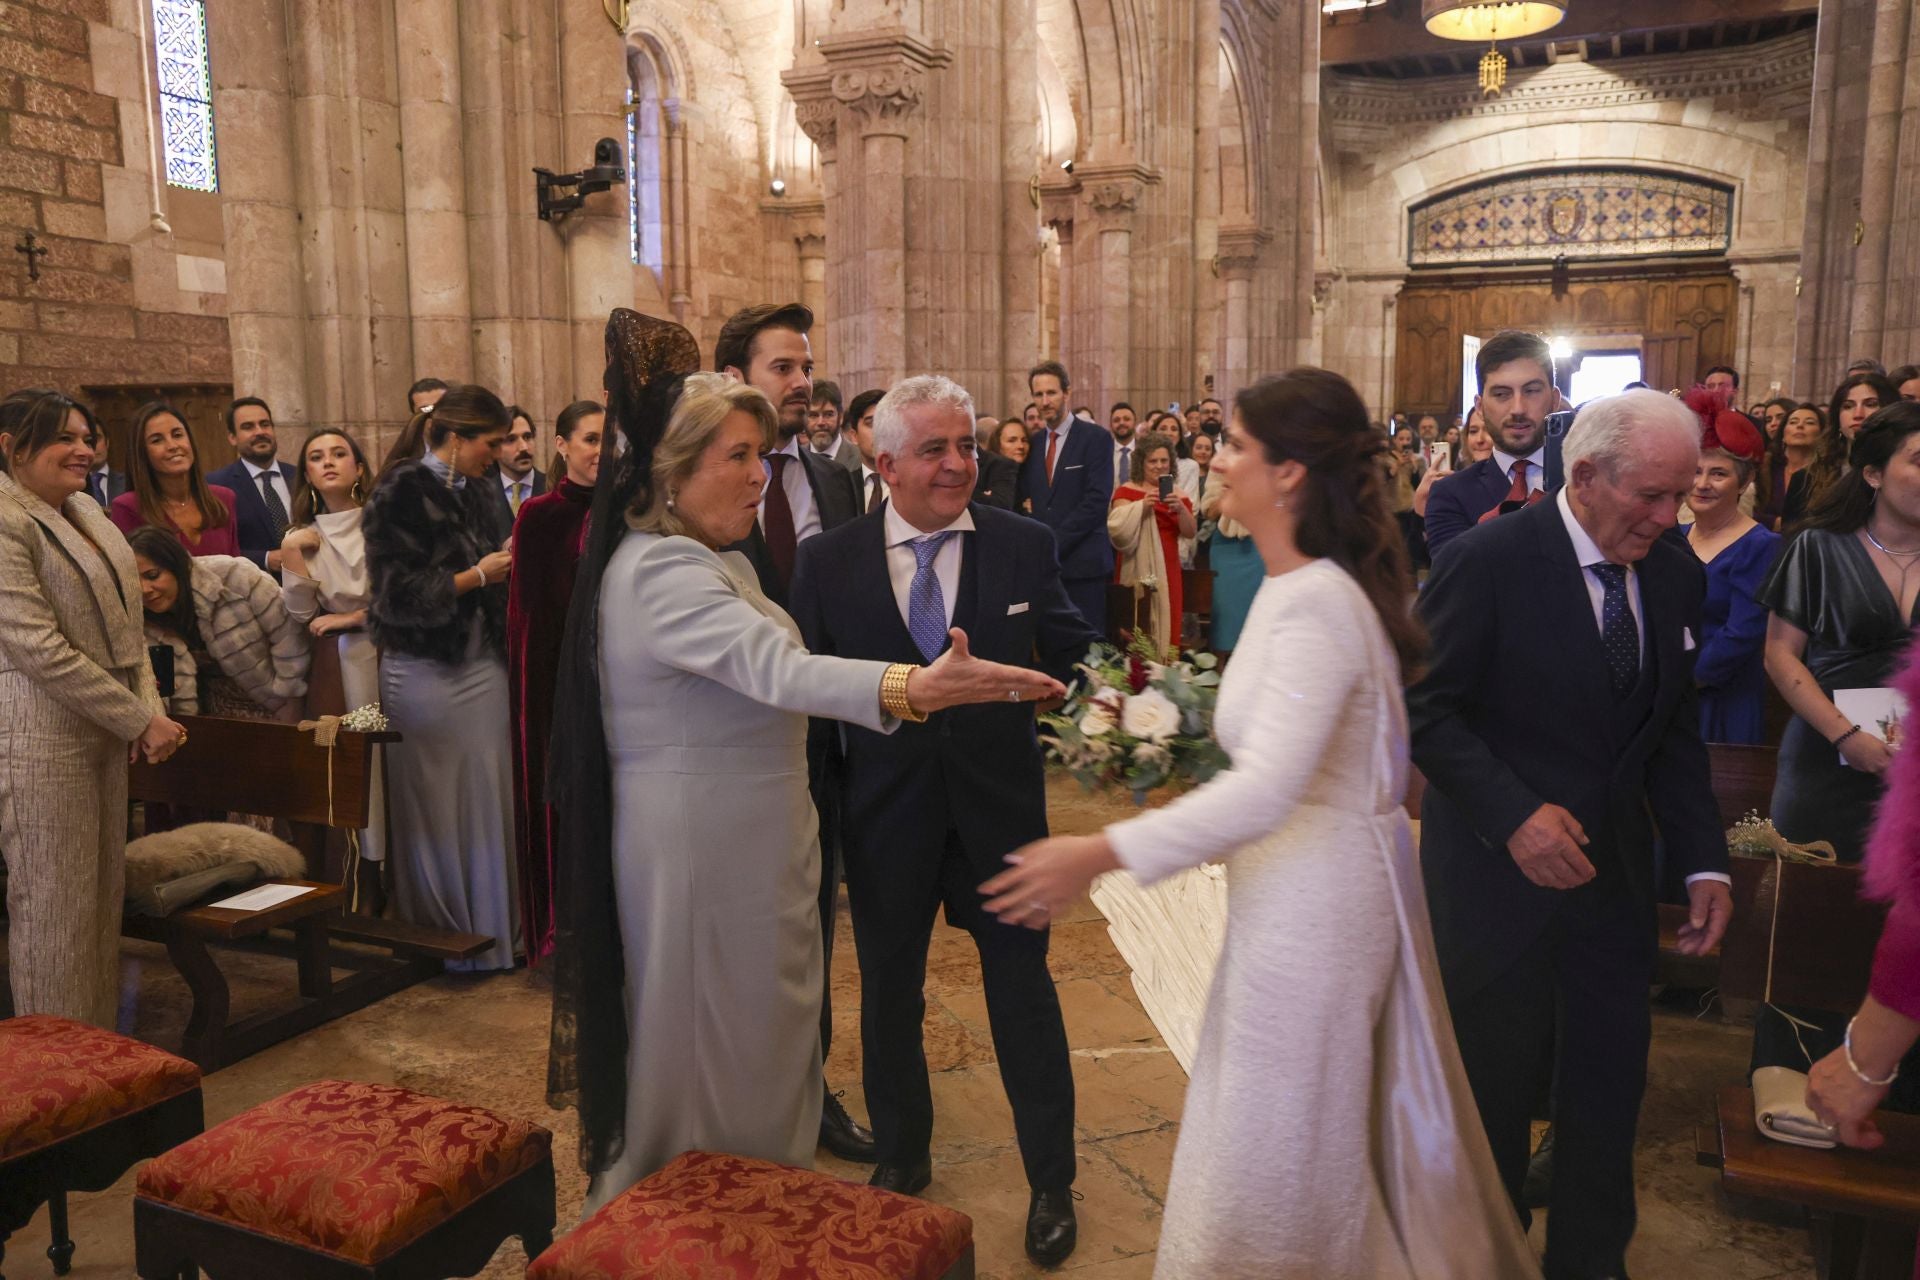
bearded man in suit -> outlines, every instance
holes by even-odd
[[[854,477],[831,457],[815,452],[808,439],[809,415],[814,398],[813,361],[808,334],[815,320],[809,307],[796,303],[755,305],[733,314],[722,327],[715,348],[715,370],[761,390],[773,404],[778,422],[778,440],[764,459],[769,477],[756,522],[747,539],[727,549],[742,552],[754,567],[762,594],[787,608],[798,549],[805,541],[854,519],[860,509]],[[819,815],[822,858],[820,916],[825,948],[821,1032],[823,1061],[832,1039],[831,960],[841,873],[832,723],[817,720],[810,725],[808,751],[811,790]],[[841,1159],[870,1163],[876,1157],[872,1133],[851,1118],[830,1087],[826,1087],[819,1143]]]
[[[1032,708],[1009,702],[943,712],[887,736],[846,728],[843,814],[849,895],[861,972],[864,1084],[879,1150],[873,1184],[912,1194],[930,1184],[933,1106],[922,1038],[928,946],[937,911],[971,934],[979,952],[989,1021],[1030,1189],[1025,1251],[1042,1266],[1056,1265],[1074,1250],[1074,1092],[1066,1035],[1047,959],[1047,934],[993,919],[976,887],[1000,871],[1007,853],[1047,833],[1044,775]],[[973,403],[965,391],[944,377],[915,377],[894,387],[875,410],[876,459],[889,493],[883,508],[802,547],[794,588],[793,614],[812,652],[930,664],[948,644],[950,628],[975,652],[1012,665],[1037,666],[1064,680],[1097,638],[1068,598],[1048,530],[1025,517],[971,501],[977,472]]]

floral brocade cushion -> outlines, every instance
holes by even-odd
[[[0,1021],[0,1161],[9,1161],[200,1087],[200,1072],[193,1064],[147,1044],[76,1021],[48,1015],[28,1015]]]
[[[619,1196],[542,1254],[528,1270],[528,1280],[626,1280],[637,1277],[671,1277],[675,1280],[938,1280],[971,1246],[972,1223],[965,1214],[915,1198],[757,1159],[690,1151]]]
[[[546,1129],[471,1106],[446,1102],[395,1086],[330,1080],[315,1082],[242,1113],[148,1163],[138,1176],[137,1195],[152,1201],[365,1265],[378,1261],[464,1209],[483,1194],[540,1163],[550,1153],[551,1135]]]

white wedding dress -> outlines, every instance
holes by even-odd
[[[1498,1280],[1537,1277],[1539,1270],[1494,1168],[1447,1019],[1403,798],[1407,776],[1407,732],[1399,668],[1378,618],[1358,584],[1329,560],[1263,581],[1221,686],[1214,730],[1233,767],[1169,806],[1107,829],[1124,868],[1146,885],[1214,858],[1227,860],[1227,924],[1196,1047],[1160,1241],[1156,1277],[1252,1280]]]

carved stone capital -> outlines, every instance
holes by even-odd
[[[1091,216],[1108,221],[1125,221],[1137,210],[1139,202],[1147,187],[1159,181],[1159,174],[1138,165],[1122,164],[1106,166],[1077,166],[1074,176],[1080,189],[1081,198]]]
[[[928,73],[946,67],[952,60],[951,52],[897,26],[833,37],[818,46],[828,71],[831,100],[850,114],[850,122],[864,135],[902,134],[908,118],[922,106]]]
[[[1330,298],[1331,290],[1341,274],[1336,271],[1323,270],[1315,272],[1311,300],[1311,309],[1316,314],[1323,312]]]
[[[1258,265],[1262,251],[1272,238],[1271,233],[1261,228],[1241,227],[1237,228],[1223,228],[1219,233],[1215,264],[1220,275],[1229,279],[1246,279]]]
[[[816,144],[824,159],[831,159],[836,138],[838,107],[832,93],[832,73],[822,65],[815,64],[791,69],[782,73],[782,80],[794,102],[797,126]]]

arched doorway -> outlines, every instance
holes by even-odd
[[[1462,357],[1464,339],[1518,327],[1562,338],[1574,357],[1562,371],[1562,389],[1571,391],[1571,373],[1581,355],[1639,353],[1642,380],[1661,389],[1691,385],[1711,365],[1734,362],[1738,285],[1726,260],[1732,217],[1732,188],[1711,180],[1663,171],[1610,168],[1520,173],[1444,192],[1411,208],[1408,226],[1409,275],[1398,301],[1394,407],[1410,412],[1456,412],[1469,376]]]

